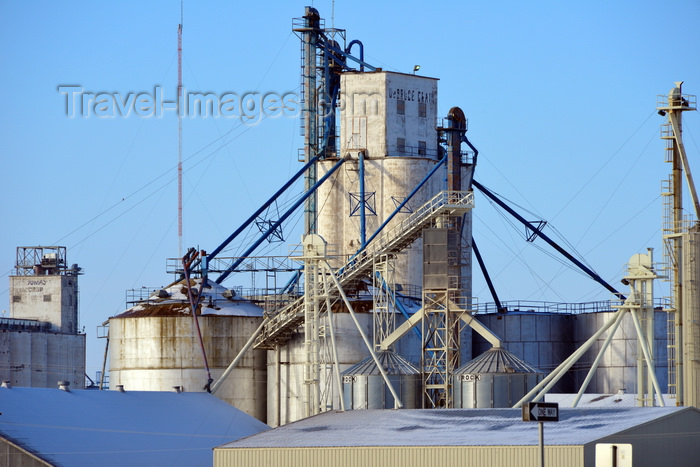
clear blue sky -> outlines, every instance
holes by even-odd
[[[363,40],[367,61],[388,70],[409,72],[420,63],[420,74],[439,78],[439,114],[460,105],[469,119],[469,138],[480,152],[477,180],[504,196],[553,224],[606,280],[617,285],[628,257],[653,246],[660,261],[660,182],[669,172],[658,130],[664,119],[655,113],[656,95],[667,93],[674,81],[685,80],[684,93],[700,94],[699,29],[700,1],[499,2],[451,1],[426,3],[335,1],[335,27],[347,29],[347,38]],[[166,101],[175,99],[177,80],[177,31],[181,2],[4,2],[0,2],[0,156],[2,161],[0,259],[0,309],[9,309],[7,276],[13,269],[16,246],[67,245],[69,262],[82,265],[80,320],[88,335],[88,375],[101,367],[104,341],[96,339],[96,326],[124,309],[125,289],[166,285],[165,258],[177,256],[177,119],[172,111],[158,117],[67,117],[61,85],[78,85],[87,93],[151,93],[160,85]],[[184,245],[212,250],[298,169],[297,150],[302,145],[297,118],[267,118],[256,125],[243,125],[235,118],[184,118]],[[305,4],[313,3],[331,27],[332,1],[184,2],[184,83],[188,91],[282,93],[299,90],[299,40],[291,33],[291,19],[302,16]],[[522,227],[515,230],[478,194],[474,232],[503,299],[551,300],[568,302],[607,299],[610,295],[600,286],[550,259],[532,244],[524,243]],[[700,178],[700,123],[697,112],[685,113],[686,145],[695,176]],[[474,292],[483,303],[492,300],[476,272]],[[263,249],[259,254],[287,254],[287,245]],[[288,243],[299,243],[298,233],[290,226]]]

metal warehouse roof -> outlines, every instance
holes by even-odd
[[[45,460],[56,465],[74,466],[79,465],[152,465],[211,466],[213,461],[212,448],[223,443],[267,430],[268,426],[208,393],[184,393],[168,392],[73,390],[69,392],[58,389],[12,387],[0,389],[0,436]]]
[[[521,409],[435,409],[405,410],[360,410],[341,412],[328,412],[224,445],[218,448],[355,447],[382,446],[518,446],[538,445],[538,423],[522,422]],[[560,422],[545,423],[545,444],[550,445],[582,445],[661,418],[667,417],[692,408],[674,407],[596,409],[560,408]]]

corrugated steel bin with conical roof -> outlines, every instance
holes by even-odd
[[[544,373],[502,348],[494,347],[456,370],[453,375],[453,399],[455,408],[506,408],[511,407],[533,388],[544,377]]]
[[[357,409],[394,409],[394,398],[382,376],[374,359],[370,356],[343,372],[343,395],[346,410]],[[404,408],[421,408],[422,404],[421,399],[422,392],[420,371],[407,360],[392,351],[383,351],[377,353],[378,360],[382,365],[394,389],[399,396]]]

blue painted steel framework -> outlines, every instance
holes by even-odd
[[[596,273],[570,254],[540,230],[540,227],[537,227],[530,222],[526,220],[504,202],[485,187],[473,179],[471,183],[485,195],[496,203],[516,219],[532,231],[533,235],[538,236],[544,240],[558,252],[570,261],[594,280],[600,284],[620,299],[625,300],[626,297],[609,284]]]

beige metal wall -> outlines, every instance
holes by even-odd
[[[186,392],[202,392],[206,379],[202,355],[191,316],[162,316],[111,318],[109,326],[110,348],[110,388],[115,389],[117,385],[123,385],[125,390],[170,391],[176,386],[181,386]],[[208,361],[213,379],[217,380],[260,324],[262,317],[250,317],[205,315],[198,317]],[[215,395],[219,398],[262,421],[266,422],[266,351],[249,350]]]
[[[485,314],[477,318],[503,340],[506,349],[546,373],[550,372],[599,329],[613,316],[614,312],[606,312],[571,314],[532,313]],[[630,315],[626,315],[605,352],[602,360],[587,389],[587,393],[613,394],[624,388],[627,393],[636,393],[637,335]],[[571,376],[563,379],[554,386],[553,392],[575,392],[580,387],[608,334],[604,332],[593,346],[569,372]],[[667,391],[667,338],[666,329],[668,317],[663,313],[655,313],[655,323],[654,357],[657,364],[656,374],[663,393]],[[478,354],[488,349],[491,345],[477,337]]]
[[[18,447],[14,444],[4,439],[0,438],[0,466],[5,467],[40,467],[51,466],[51,464],[40,459],[34,455]]]
[[[9,380],[13,386],[22,387],[33,387],[56,388],[59,380],[69,381],[71,388],[80,389],[84,388],[85,380],[85,355],[86,347],[85,334],[67,334],[40,332],[6,330],[0,330],[0,380]]]
[[[377,466],[386,467],[421,467],[439,465],[474,467],[540,467],[539,446],[447,446],[443,447],[429,446],[381,446],[377,447],[282,448],[266,448],[214,449],[214,467],[264,466],[343,467]],[[584,467],[583,446],[545,446],[545,465],[561,467]],[[469,436],[466,429],[464,435]]]
[[[486,467],[534,467],[539,465],[539,446],[415,446],[268,448],[214,448],[214,467],[230,467],[242,465],[288,466],[301,465],[306,467],[337,466],[359,466],[404,467],[438,465]],[[596,443],[631,444],[634,467],[696,467],[700,456],[700,433],[700,410],[690,407],[610,436],[601,438],[584,445],[547,445],[554,442],[552,431],[545,428],[545,465],[561,467],[594,467]],[[469,437],[469,425],[465,424],[463,436]],[[532,422],[533,437],[537,435],[537,424]],[[584,436],[595,436],[595,429],[589,427],[590,434]],[[499,433],[494,431],[493,436],[498,437]]]
[[[306,387],[304,383],[304,362],[306,358],[306,352],[303,333],[296,333],[280,349],[279,354],[275,351],[269,351],[267,372],[268,384],[268,396],[267,400],[268,414],[267,424],[274,427],[282,425],[304,418],[306,413]],[[333,324],[336,337],[338,358],[342,371],[361,360],[369,353],[350,315],[346,313],[333,313]],[[340,405],[335,381],[327,372],[328,364],[322,365],[320,386],[322,392],[330,391],[328,400],[337,407]],[[372,315],[367,313],[356,313],[365,333],[372,331]],[[329,354],[330,344],[326,339],[320,339],[322,349],[326,349],[321,358],[327,362],[332,361]],[[278,356],[281,365],[277,366]]]

